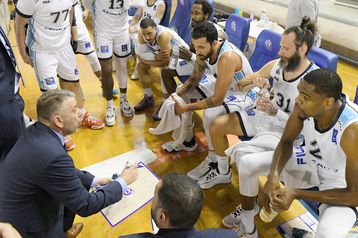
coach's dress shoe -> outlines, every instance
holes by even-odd
[[[69,238],[73,238],[77,237],[82,230],[84,225],[83,223],[75,223],[70,229],[65,232],[66,233],[66,237]]]

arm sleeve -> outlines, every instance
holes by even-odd
[[[33,0],[19,0],[16,5],[16,12],[21,16],[27,18],[31,18],[35,11],[35,5]]]

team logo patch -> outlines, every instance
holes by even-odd
[[[91,47],[91,42],[87,42],[86,41],[85,46],[86,49]]]
[[[74,70],[74,74],[77,75],[79,74],[79,72],[77,68]]]
[[[55,78],[53,77],[48,77],[50,78],[45,78],[45,81],[46,85],[52,85],[56,84]]]
[[[121,46],[122,48],[122,52],[128,51],[128,45],[126,44]]]
[[[238,98],[233,95],[231,95],[226,98],[230,101],[233,101],[237,99]]]
[[[201,80],[200,83],[207,83],[208,81],[208,79],[206,75],[203,75]]]
[[[253,109],[248,109],[250,110],[246,110],[247,115],[250,116],[254,116],[255,114],[255,110]]]
[[[185,61],[179,61],[179,65],[182,66],[186,65],[188,63]]]
[[[338,131],[339,130],[333,129],[332,138],[332,142],[337,145],[337,137]]]
[[[108,53],[109,51],[109,47],[107,46],[101,46],[100,48],[100,52],[103,53]]]
[[[267,50],[272,51],[272,41],[268,39],[268,40],[265,41],[265,46]]]
[[[231,23],[231,28],[235,33],[236,31],[236,23],[237,22],[233,21]]]

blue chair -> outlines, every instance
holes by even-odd
[[[214,0],[207,0],[210,4],[213,10],[212,14],[209,16],[209,20],[212,21],[213,21],[214,15],[214,11],[215,5]]]
[[[270,30],[264,29],[259,35],[257,39],[256,40],[255,48],[253,53],[249,61],[253,71],[255,72],[262,68],[264,65],[270,61],[278,58],[278,54],[280,47],[281,34],[274,32]]]
[[[354,103],[358,105],[358,86],[357,84],[356,95],[355,93]]]
[[[337,71],[338,57],[337,55],[331,52],[324,49],[313,46],[309,52],[308,53],[307,57],[312,61],[318,66],[321,68],[327,68],[335,72]]]
[[[191,9],[193,2],[192,0],[178,0],[177,3],[176,9],[172,9],[173,5],[173,1],[171,0],[166,0],[166,11],[162,20],[162,25],[174,29],[184,41],[188,44],[190,44],[191,40],[190,30],[191,14]],[[172,18],[170,18],[171,16],[172,14]]]
[[[228,37],[228,41],[232,43],[242,51],[244,51],[247,41],[250,29],[250,20],[247,18],[245,18],[235,14],[230,14],[229,17],[226,22],[225,27],[225,31]]]

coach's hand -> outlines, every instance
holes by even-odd
[[[129,167],[126,167],[122,172],[120,176],[125,182],[127,186],[128,185],[135,181],[138,177],[138,172],[137,163],[135,163],[135,164]]]

